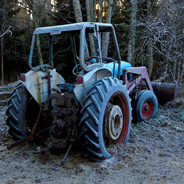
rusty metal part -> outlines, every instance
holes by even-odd
[[[7,146],[8,151],[9,150],[21,144],[22,143],[24,143],[30,140],[39,134],[49,129],[51,127],[49,127],[45,129],[35,133],[36,128],[40,117],[41,115],[42,110],[44,107],[44,105],[41,105],[40,108],[40,110],[36,121],[31,131],[30,136],[27,137],[12,144]]]
[[[35,72],[31,70],[25,74],[26,80],[27,81],[22,81],[23,85],[24,85],[31,95],[36,101],[39,105],[47,99],[49,98],[48,91],[48,81],[47,77],[45,80],[46,75],[48,78],[48,74],[46,72],[40,71]],[[65,81],[63,77],[58,73],[57,74],[56,69],[52,69],[54,70],[49,70],[51,78],[50,79],[50,87],[51,89],[55,87],[59,83],[65,83]]]
[[[54,125],[52,129],[52,132],[57,136],[61,135],[61,132],[65,125],[65,121],[64,121],[61,119],[56,119],[58,120],[54,120],[52,124]]]
[[[75,136],[75,130],[73,128],[71,137],[70,142],[75,142],[76,141]]]
[[[39,114],[35,123],[31,131],[31,135],[33,135],[34,136],[37,125],[42,111],[41,106],[40,109]]]
[[[51,79],[52,75],[50,75],[50,70],[47,70],[47,76],[41,78],[44,79],[48,79],[48,97],[50,97],[51,91]],[[49,101],[49,105],[51,108],[51,101]]]
[[[32,140],[30,139],[34,136],[32,135],[30,136],[25,138],[14,143],[7,146],[8,151],[9,150],[17,146],[30,140]]]
[[[59,139],[60,141],[53,147],[58,148],[66,148],[67,144],[67,139]]]
[[[46,146],[48,147],[46,147],[40,151],[40,154],[44,155],[45,154],[51,149],[54,148],[66,148],[66,139],[59,139],[51,137],[47,142],[51,142]]]
[[[54,116],[54,115],[58,117],[67,116],[71,116],[73,114],[78,114],[76,113],[80,111],[80,109],[78,108],[73,109],[75,108],[66,108],[54,107],[54,108],[51,112],[52,116]]]
[[[153,91],[156,96],[158,101],[161,105],[170,101],[178,98],[178,85],[176,84],[169,83],[155,82],[151,82],[151,83],[153,90]],[[143,83],[139,84],[139,89],[143,90],[147,89],[147,87],[145,83],[146,82],[141,82]]]
[[[118,139],[121,133],[123,125],[123,114],[121,108],[117,105],[110,105],[112,106],[108,107],[105,114],[104,129],[106,136],[107,137],[111,140],[113,140],[113,141]]]
[[[42,79],[48,79],[48,93],[49,97],[51,93],[51,80],[50,80],[52,76],[51,74],[50,76],[50,70],[47,70],[47,76],[42,77]]]
[[[139,88],[141,84],[142,86],[147,88],[151,91],[154,92],[160,104],[163,104],[174,99],[178,98],[178,85],[176,84],[166,83],[150,82],[146,67],[131,67],[133,68],[128,68],[123,70],[123,84],[126,85],[126,89],[130,92],[137,86],[139,85]],[[128,80],[128,76],[127,75],[128,73],[133,74],[135,74],[140,75],[136,78],[135,78]]]
[[[155,82],[151,82],[153,89],[154,92],[157,97],[159,103],[162,104],[163,104],[174,99],[178,98],[178,86],[177,84],[167,83]]]
[[[61,162],[61,165],[65,165],[63,164],[65,163],[70,150],[73,144],[74,143],[70,144],[68,149],[64,157]]]
[[[51,95],[46,101],[41,103],[40,107],[42,110],[43,111],[47,110],[45,108],[46,104],[50,103],[51,101],[51,99],[52,101],[54,97]]]
[[[150,118],[153,113],[154,109],[154,105],[152,100],[148,99],[143,103],[141,111],[142,113],[143,118],[146,119]]]
[[[53,93],[55,94],[51,94],[52,99],[55,99],[56,101],[56,106],[64,106],[64,105],[68,108],[72,106],[72,101],[75,101],[75,94],[71,93]]]
[[[149,90],[153,92],[153,89],[148,75],[146,67],[130,67],[132,68],[123,69],[123,84],[126,85],[126,89],[130,92],[131,91],[138,85],[143,81],[145,81],[147,86]],[[127,73],[128,75],[128,73],[135,74],[139,75],[139,77],[135,79],[134,78],[129,80],[128,79]]]
[[[47,153],[50,149],[54,147],[54,145],[55,144],[51,143],[49,145],[40,151],[40,154],[44,155],[45,153],[46,155],[46,151]]]
[[[50,76],[50,71],[48,69],[48,94],[50,97],[51,91],[51,80],[50,80],[52,76],[51,74]]]
[[[29,141],[33,138],[35,137],[33,136],[36,136],[41,133],[48,130],[49,129],[51,128],[49,127],[45,129],[35,133],[29,136],[14,143],[7,146],[8,151],[9,150],[21,144]]]

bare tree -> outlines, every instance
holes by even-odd
[[[154,63],[153,58],[153,41],[151,37],[148,41],[147,47],[147,51],[148,65],[148,73],[151,78],[153,67],[153,61]],[[152,10],[152,4],[151,0],[147,0],[147,21],[150,22],[151,22],[151,19],[154,18],[151,12]]]
[[[1,50],[1,75],[2,85],[4,85],[4,36],[8,33],[12,34],[12,32],[10,30],[11,26],[10,26],[12,22],[13,18],[9,16],[8,15],[9,11],[12,11],[8,9],[8,7],[9,5],[14,3],[14,1],[12,2],[8,2],[7,0],[3,0],[0,4],[0,12],[1,16],[0,21],[0,37],[1,41],[0,45],[1,49],[0,52]]]
[[[86,14],[88,23],[89,22],[95,22],[97,17],[99,22],[102,22],[102,14],[105,14],[105,16],[103,17],[106,23],[111,23],[112,12],[113,0],[102,0],[98,1],[100,8],[99,14],[96,14],[96,7],[97,1],[95,0],[86,0],[86,10],[87,14]],[[76,22],[81,22],[83,21],[82,16],[81,8],[79,0],[72,0],[74,9],[75,16]],[[102,55],[103,57],[107,57],[107,54],[109,42],[109,33],[104,33],[101,35],[102,39],[102,43],[101,41],[102,47],[101,45],[102,51]],[[91,52],[92,54],[94,53],[94,49],[92,49],[94,44],[93,38],[89,37],[90,41],[91,48]]]
[[[107,57],[108,46],[109,42],[109,33],[103,33],[102,36],[102,55],[103,57]],[[106,23],[111,23],[112,12],[113,0],[108,0],[108,6],[106,18]]]
[[[149,72],[150,76],[152,75],[152,71],[156,68],[155,71],[162,70],[162,75],[166,76],[169,74],[172,78],[172,80],[176,81],[181,80],[183,74],[182,70],[184,57],[183,54],[183,42],[184,34],[183,30],[184,18],[184,2],[180,0],[161,0],[158,2],[154,1],[147,1],[147,10],[148,12],[144,14],[145,9],[141,11],[143,12],[142,17],[139,13],[137,16],[137,25],[142,33],[137,41],[139,48],[137,48],[137,61],[141,55],[145,55],[147,59]],[[143,3],[144,1],[139,0],[138,4],[139,3]],[[155,7],[153,12],[153,6]]]
[[[99,0],[99,9],[100,9],[98,17],[98,22],[102,23],[100,22],[102,22],[102,18],[103,8],[103,0]]]
[[[135,50],[135,43],[136,27],[136,21],[137,5],[137,0],[131,0],[130,3],[132,8],[131,13],[130,23],[129,28],[129,36],[128,51],[128,59],[127,57],[128,62],[132,64],[132,65],[134,64]]]
[[[75,15],[76,22],[83,22],[81,9],[79,0],[72,0],[73,4],[74,11]]]
[[[46,18],[47,18],[48,21],[51,14],[51,5],[50,3],[49,5],[47,0],[23,0],[18,3],[21,5],[21,9],[25,9],[28,14],[29,12],[30,17],[28,21],[30,21],[33,26],[34,24],[34,29],[40,27],[43,19]],[[44,63],[42,55],[40,39],[38,34],[37,33],[36,38],[37,51],[38,55],[39,63],[42,64]]]
[[[81,9],[79,0],[72,0],[73,4],[74,11],[75,15],[76,22],[82,22],[83,21]],[[85,53],[86,57],[89,57],[89,51],[87,45],[86,46]],[[91,17],[89,13],[89,9],[88,10],[88,18],[91,19]],[[88,1],[86,6],[88,7],[86,8],[90,8],[88,6],[89,6],[89,2]],[[91,40],[90,44],[93,45],[92,39],[90,36],[91,39],[90,42]],[[92,51],[93,53],[93,50]]]
[[[86,5],[87,19],[88,22],[93,22],[93,11],[90,9],[93,9],[89,7],[91,7],[91,1],[90,0],[86,0]],[[95,54],[95,50],[93,37],[90,33],[89,37],[90,43],[91,55],[94,56]]]
[[[3,33],[0,35],[0,37],[3,37],[5,34],[10,33],[11,36],[12,34],[12,32],[10,30],[11,26],[9,26],[7,30]]]

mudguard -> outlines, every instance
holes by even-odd
[[[114,64],[113,62],[109,62],[111,63],[104,64],[102,68],[94,69],[87,73],[88,74],[83,75],[83,83],[76,86],[74,90],[74,92],[77,98],[80,103],[81,106],[83,106],[83,101],[87,94],[87,93],[92,86],[95,82],[106,77],[108,77],[113,76],[113,72]],[[131,64],[123,61],[121,61],[121,66],[120,75],[124,74],[123,73],[122,69],[127,68],[131,68]],[[114,77],[118,77],[118,63],[116,63],[115,66],[115,70]]]
[[[88,74],[83,75],[83,83],[81,84],[79,84],[75,87],[74,92],[77,98],[77,99],[82,107],[83,107],[83,101],[87,94],[87,93],[92,86],[95,82],[106,77],[110,77],[112,74],[111,70],[106,68],[101,68],[97,69],[94,69],[87,73]]]
[[[48,72],[38,71],[34,71],[32,70],[25,74],[25,81],[22,81],[23,85],[25,85],[26,88],[33,97],[37,102],[39,104],[40,104],[48,99],[49,95],[48,84]],[[57,74],[56,69],[51,69],[53,70],[47,70],[50,71],[50,89],[55,88],[57,88],[57,84],[64,83],[65,83],[65,81],[63,77],[58,73]]]

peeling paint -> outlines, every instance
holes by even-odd
[[[40,104],[48,99],[48,81],[47,79],[43,79],[43,77],[47,76],[47,72],[40,71],[34,72],[32,70],[25,74],[26,76],[26,81],[22,81],[22,82],[33,97],[38,103],[39,104]],[[50,75],[52,76],[50,81],[51,83],[51,89],[53,88],[57,88],[57,84],[60,83],[65,83],[65,81],[63,77],[58,73],[57,74],[56,69],[52,69],[54,70],[48,70],[50,71]]]

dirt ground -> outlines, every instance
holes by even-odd
[[[132,124],[130,139],[126,146],[122,146],[116,145],[113,147],[114,151],[113,157],[100,163],[90,161],[80,149],[73,149],[70,154],[64,166],[60,166],[61,161],[64,156],[64,152],[56,155],[48,153],[45,157],[39,158],[38,152],[39,148],[38,145],[31,145],[26,143],[10,150],[6,150],[6,146],[13,142],[10,136],[7,132],[9,128],[5,125],[4,116],[6,107],[0,107],[1,116],[0,117],[0,183],[12,184],[17,183],[44,183],[61,184],[104,183],[104,184],[119,183],[178,183],[176,184],[184,183],[184,106],[181,105],[174,107],[168,105],[168,107],[160,106],[156,118],[149,121],[138,124]]]

